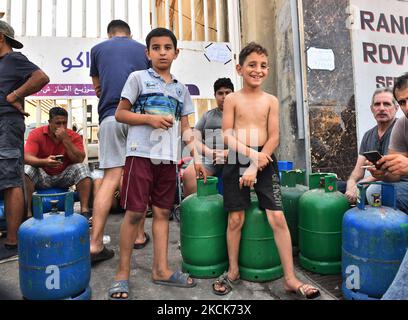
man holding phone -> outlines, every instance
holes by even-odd
[[[365,177],[366,169],[364,166],[367,159],[363,154],[372,151],[377,152],[380,156],[387,153],[389,143],[392,129],[396,121],[396,113],[398,109],[398,105],[397,102],[393,96],[393,92],[391,88],[380,88],[374,91],[372,98],[372,102],[370,108],[373,115],[377,123],[377,125],[365,133],[361,142],[359,153],[356,164],[347,182],[345,190],[339,186],[340,191],[343,189],[346,196],[350,204],[356,203],[358,193],[357,184],[363,182],[371,182],[377,180],[377,179],[371,176]]]
[[[393,182],[397,195],[397,207],[406,213],[408,213],[408,104],[408,73],[406,73],[397,79],[394,86],[393,94],[405,116],[397,121],[392,132],[388,151],[388,155],[382,157],[377,163],[377,168],[373,168],[369,169],[371,173],[377,180],[381,180],[387,182]]]
[[[85,158],[85,154],[82,137],[75,132],[67,128],[68,112],[64,109],[59,107],[55,107],[49,110],[49,125],[40,127],[30,132],[25,145],[25,178],[27,190],[28,214],[31,215],[31,204],[32,194],[35,189],[44,189],[54,187],[67,188],[75,184],[78,192],[81,206],[81,213],[87,217],[89,211],[88,204],[91,188],[91,174],[87,165],[83,163]]]
[[[388,155],[381,158],[377,163],[377,168],[369,169],[373,176],[380,180],[392,182],[396,189],[397,197],[397,207],[408,214],[408,72],[396,79],[393,92],[394,96],[406,117],[398,119],[393,130],[391,137]],[[408,300],[408,251],[407,251],[396,275],[390,286],[383,296],[381,300]]]

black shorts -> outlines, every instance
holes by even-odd
[[[240,155],[239,161],[235,164],[228,164],[224,165],[223,172],[224,198],[224,209],[229,212],[234,211],[240,211],[248,209],[251,205],[250,198],[250,187],[244,187],[240,190],[239,180],[245,169],[249,167],[249,159]],[[272,155],[273,162],[257,173],[257,182],[253,185],[259,201],[259,207],[263,209],[267,209],[275,211],[282,211],[282,204],[280,184],[277,161],[276,157]]]
[[[24,159],[24,134],[25,128],[24,119],[21,115],[1,115],[0,118],[0,190],[16,187],[23,187]]]

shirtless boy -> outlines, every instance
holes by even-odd
[[[229,94],[226,98],[224,104],[224,111],[222,127],[225,141],[231,151],[223,171],[224,195],[224,209],[229,212],[229,219],[227,233],[227,240],[229,260],[229,270],[213,284],[213,293],[220,295],[229,293],[240,277],[238,264],[239,248],[242,227],[244,223],[245,209],[250,208],[250,190],[253,186],[258,197],[260,207],[265,209],[268,221],[273,231],[284,273],[284,286],[286,291],[299,294],[302,298],[313,299],[320,295],[319,290],[311,285],[300,282],[295,276],[293,264],[291,238],[282,209],[282,205],[277,163],[274,153],[279,143],[279,104],[277,98],[263,91],[261,87],[269,72],[267,50],[256,43],[250,43],[241,51],[237,68],[238,74],[243,77],[243,88],[238,92]]]

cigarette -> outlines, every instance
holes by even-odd
[[[366,169],[371,168],[375,168],[375,165],[365,165],[360,168]]]

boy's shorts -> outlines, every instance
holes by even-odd
[[[244,187],[240,190],[239,180],[246,168],[250,166],[249,159],[241,155],[235,159],[236,164],[228,164],[224,165],[223,172],[224,200],[224,209],[229,212],[246,210],[251,206],[250,197],[250,187]],[[282,211],[282,204],[280,184],[276,157],[272,155],[273,162],[268,164],[262,171],[258,171],[254,188],[259,201],[259,207],[263,209],[267,209],[275,211]]]
[[[121,193],[121,204],[122,208],[136,212],[145,212],[150,204],[162,209],[172,210],[174,206],[176,190],[176,164],[153,164],[150,158],[135,157],[131,156],[126,158],[124,170],[123,181]]]
[[[109,116],[103,120],[100,126],[98,134],[99,146],[99,169],[106,169],[119,167],[123,167],[125,163],[126,157],[126,147],[128,128],[129,125],[117,122],[114,116]]]

